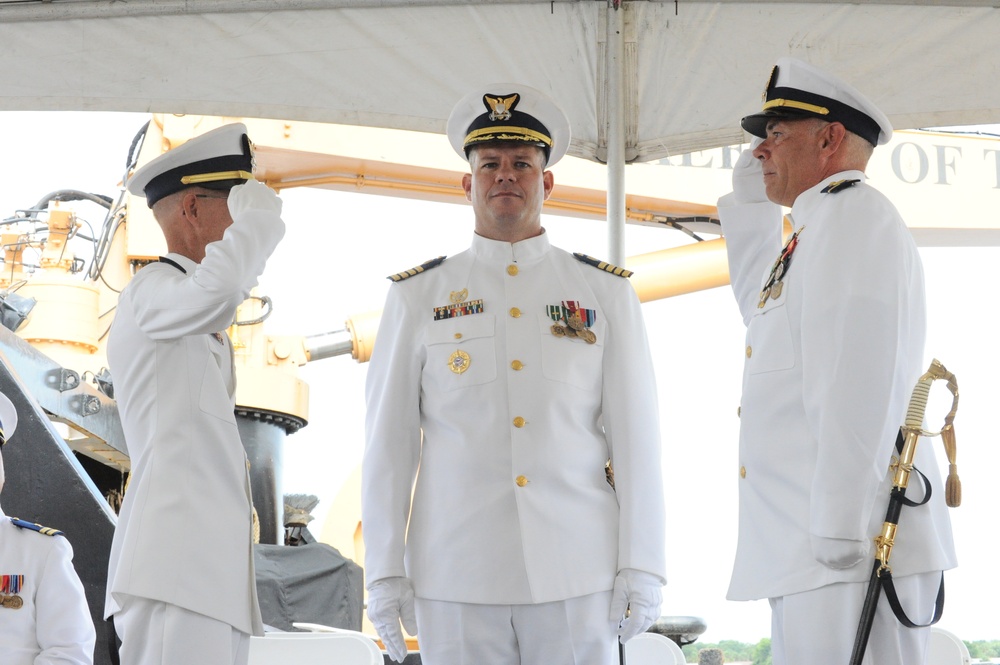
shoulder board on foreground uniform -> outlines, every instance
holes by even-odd
[[[388,276],[387,278],[394,282],[398,282],[440,265],[447,257],[445,256],[439,256],[420,265],[405,271]]]
[[[35,531],[47,536],[65,535],[63,532],[53,528],[41,526],[41,525],[16,518],[10,517],[9,519],[11,523],[19,528]]]
[[[822,189],[820,193],[836,193],[852,187],[860,181],[860,179],[846,179],[832,182]]]
[[[627,278],[632,276],[633,272],[628,270],[600,260],[581,253],[573,253],[574,258],[582,262],[621,277]]]

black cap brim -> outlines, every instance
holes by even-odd
[[[822,115],[794,109],[782,109],[779,111],[766,111],[746,116],[741,119],[741,125],[744,130],[752,135],[763,139],[767,138],[766,128],[769,121],[779,119],[784,119],[797,120],[811,118],[818,118],[823,119]]]

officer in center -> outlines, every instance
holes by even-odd
[[[665,527],[656,387],[641,307],[625,270],[553,247],[541,223],[541,211],[555,184],[550,168],[566,153],[570,138],[568,118],[545,94],[522,85],[496,84],[473,92],[458,102],[447,124],[451,144],[471,168],[462,183],[475,215],[475,230],[469,250],[394,275],[368,372],[366,448],[362,470],[362,514],[369,615],[392,657],[401,662],[407,651],[399,623],[418,638],[425,665],[608,665],[619,662],[619,646],[659,617],[664,571]]]

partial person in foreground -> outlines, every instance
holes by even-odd
[[[393,277],[368,373],[366,448],[362,471],[362,513],[369,615],[394,660],[401,662],[407,651],[400,625],[420,639],[421,660],[427,665],[608,665],[619,662],[619,646],[659,617],[664,571],[665,532],[657,394],[640,304],[622,269],[551,246],[539,215],[555,184],[550,168],[567,152],[570,126],[563,112],[540,91],[514,84],[499,84],[474,92],[458,102],[449,119],[448,134],[455,151],[471,165],[462,182],[476,218],[471,248],[445,261],[444,256]]]
[[[72,563],[73,549],[63,532],[5,515],[0,508],[0,662],[4,665],[92,665],[96,636],[83,586]],[[18,422],[16,409],[9,399],[0,392],[0,451],[13,436]],[[3,488],[6,472],[0,452],[0,492]]]
[[[112,545],[105,613],[113,618],[122,643],[120,651],[122,665],[240,665],[247,662],[250,635],[264,634],[257,600],[252,549],[252,502],[247,460],[234,415],[235,378],[231,344],[227,332],[238,306],[247,296],[284,233],[280,199],[269,187],[253,179],[253,150],[243,124],[230,124],[203,134],[160,156],[136,171],[127,183],[130,194],[144,196],[165,237],[168,253],[139,271],[121,294],[109,338],[108,357],[131,464],[131,474]]]
[[[850,659],[873,559],[873,542],[883,523],[893,478],[889,466],[912,388],[923,371],[926,314],[922,263],[912,236],[894,206],[866,181],[864,171],[875,147],[889,141],[893,130],[886,116],[857,90],[827,73],[793,58],[780,58],[770,76],[762,112],[742,118],[742,128],[757,138],[734,167],[733,191],[717,203],[727,244],[732,286],[747,328],[738,467],[740,507],[738,548],[728,597],[733,600],[769,599],[772,610],[772,654],[774,665],[845,665]],[[943,500],[905,509],[893,554],[893,576],[906,613],[914,622],[927,623],[932,617],[943,570],[956,566],[950,523]],[[924,662],[929,628],[909,629],[898,622],[887,602],[880,603],[864,662],[873,665],[916,665]],[[929,478],[934,495],[943,496],[941,477],[930,445],[917,450],[916,466]],[[782,205],[790,209],[791,236],[782,244]],[[922,488],[911,486],[910,497],[919,499]]]

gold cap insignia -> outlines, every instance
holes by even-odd
[[[489,118],[492,121],[505,121],[511,118],[511,113],[519,102],[521,96],[517,93],[505,97],[484,94],[483,101],[490,113]]]
[[[778,67],[774,66],[772,69],[766,85],[761,98],[762,103],[767,102],[767,95],[768,91],[772,88],[778,74]]]

